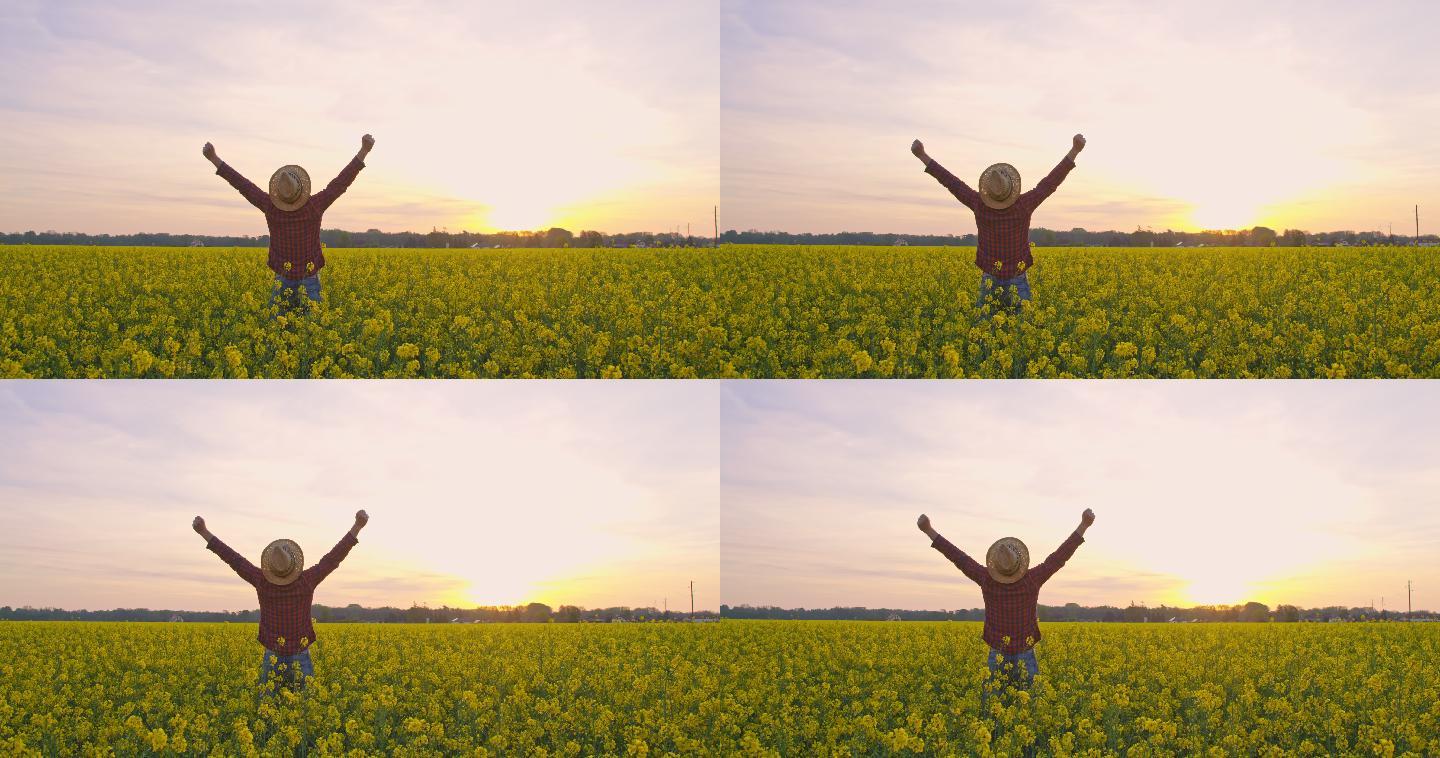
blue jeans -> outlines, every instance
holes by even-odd
[[[1026,273],[1007,279],[1001,279],[982,271],[977,307],[983,307],[990,298],[996,304],[1011,312],[1019,311],[1021,301],[1030,301],[1032,296]]]
[[[309,304],[302,300],[302,296],[312,302],[321,302],[321,286],[318,273],[299,280],[290,280],[276,274],[276,285],[270,301],[270,305],[277,308],[281,313],[286,313],[294,309],[306,310]]]
[[[278,686],[286,686],[293,690],[300,690],[304,688],[305,680],[314,676],[313,665],[308,647],[307,649],[292,655],[279,655],[267,649],[264,653],[260,681],[262,688],[266,688],[273,675]]]
[[[986,689],[982,691],[982,704],[991,692],[998,694],[1011,688],[1018,689],[1028,689],[1038,671],[1038,664],[1033,647],[1017,654],[1008,654],[992,649],[987,652],[987,663],[990,673]]]

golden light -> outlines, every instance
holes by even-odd
[[[1217,572],[1189,581],[1182,592],[1179,604],[1184,606],[1205,605],[1236,605],[1257,599],[1251,594],[1254,588],[1249,578],[1221,570]]]
[[[510,231],[535,231],[548,229],[555,224],[553,209],[543,203],[521,200],[502,199],[480,214],[476,221],[479,228],[487,232]]]
[[[1190,231],[1242,229],[1247,229],[1256,226],[1259,209],[1250,199],[1225,195],[1195,200],[1188,219]]]

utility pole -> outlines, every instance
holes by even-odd
[[[714,223],[714,247],[718,249],[718,206],[712,206],[712,210]]]
[[[692,579],[689,583],[690,595],[690,615],[692,621],[694,617],[694,583]]]

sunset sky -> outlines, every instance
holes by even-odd
[[[1433,551],[1440,535],[1440,386],[1425,382],[994,382],[731,382],[722,388],[722,603],[812,608],[851,605],[921,609],[975,608],[983,605],[979,589],[934,550],[914,522],[926,512],[939,532],[980,560],[993,540],[1012,535],[1026,542],[1037,565],[1072,532],[1086,506],[1098,513],[1086,542],[1041,592],[1041,603],[1185,605],[1243,603],[1367,606],[1404,610],[1406,580],[1413,580],[1415,609],[1440,609],[1440,566]]]
[[[1062,158],[1077,131],[1090,141],[1065,185],[1035,214],[1034,225],[1049,228],[1190,230],[1268,225],[1277,229],[1413,231],[1413,206],[1419,203],[1422,233],[1440,228],[1440,97],[1440,56],[1434,52],[1440,5],[1424,2],[1218,2],[1200,3],[927,2],[722,0],[723,227],[801,232],[867,231],[959,234],[975,231],[973,216],[930,177],[908,151],[912,139],[921,138],[934,158],[972,185],[986,165],[1004,161],[1016,165],[1028,190]]]
[[[294,162],[307,168],[318,190],[346,164],[368,131],[378,139],[366,170],[325,217],[326,228],[396,231],[534,229],[558,225],[577,231],[667,231],[690,222],[707,233],[719,183],[718,10],[714,3],[618,2],[383,2],[239,2],[220,5],[156,0],[123,3],[10,0],[0,13],[0,230],[264,234],[264,219],[218,176],[199,151],[210,140],[224,159],[263,188],[276,167]]]
[[[279,536],[297,540],[312,565],[343,536],[362,507],[372,518],[346,562],[320,586],[315,601],[329,605],[483,605],[531,602],[578,605],[688,608],[688,581],[695,580],[697,609],[719,609],[718,415],[715,385],[683,382],[391,382],[133,383],[127,382],[0,383],[0,582],[0,605],[99,609],[121,607],[235,610],[257,607],[254,590],[235,576],[191,529],[192,516],[203,515],[213,533],[256,563],[263,546]]]

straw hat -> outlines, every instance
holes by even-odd
[[[310,196],[311,182],[306,170],[300,166],[291,164],[277,169],[270,179],[269,188],[270,197],[277,208],[287,211],[296,210],[305,205]]]
[[[986,563],[990,576],[998,582],[1007,584],[1016,582],[1024,576],[1028,568],[1029,560],[1028,548],[1018,538],[1006,537],[998,540],[987,550]]]
[[[297,543],[288,539],[278,539],[268,544],[262,553],[261,570],[266,579],[273,584],[286,585],[298,579],[301,574],[304,564],[303,552]]]
[[[984,204],[995,209],[1004,209],[1012,205],[1021,193],[1021,182],[1019,172],[1009,163],[996,163],[983,171],[979,183],[979,193]]]

